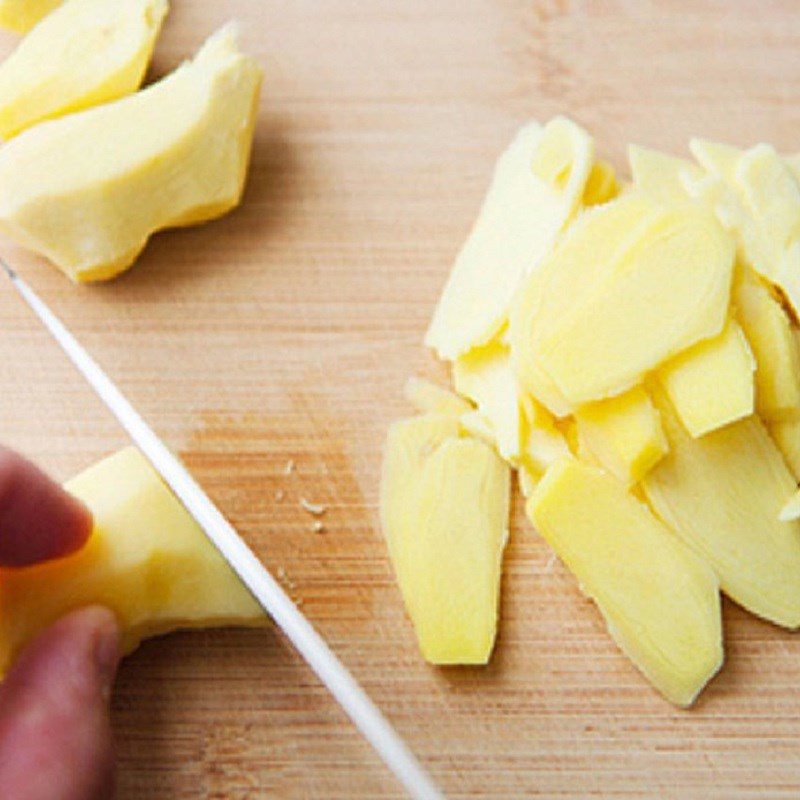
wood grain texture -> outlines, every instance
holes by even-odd
[[[407,412],[400,390],[408,374],[444,375],[421,348],[421,337],[450,263],[474,216],[496,155],[523,121],[567,112],[596,134],[599,151],[621,167],[628,140],[682,153],[691,134],[745,144],[765,139],[788,151],[800,149],[800,7],[796,2],[491,0],[174,0],[152,71],[159,76],[194,51],[206,34],[230,16],[242,19],[245,46],[262,60],[266,76],[250,181],[243,208],[212,225],[156,236],[133,271],[107,286],[76,287],[40,260],[2,242],[2,250],[58,312],[192,470],[268,565],[283,574],[293,596],[454,798],[794,798],[800,794],[800,639],[725,606],[728,664],[691,712],[677,712],[656,696],[610,641],[594,608],[523,521],[519,501],[505,569],[501,635],[489,669],[430,669],[420,659],[387,562],[376,513],[381,444],[387,422]],[[121,762],[120,799],[399,798],[398,788],[285,641],[274,631],[224,631],[176,635],[144,645],[122,669],[114,706]],[[11,291],[0,287],[0,436],[63,478],[124,443],[122,433]],[[315,533],[299,498],[328,504],[324,534]]]

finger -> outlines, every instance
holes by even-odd
[[[117,625],[113,614],[104,608],[91,607],[74,612],[56,623],[36,639],[19,658],[0,687],[0,784],[2,796],[16,800],[107,800],[113,796],[115,763],[108,708],[110,695],[119,658]]]
[[[10,450],[0,447],[0,566],[18,567],[67,555],[79,549],[86,541],[91,531],[91,514],[82,503],[70,495],[32,463]]]

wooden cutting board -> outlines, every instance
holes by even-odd
[[[787,151],[800,150],[800,8],[795,2],[622,2],[475,0],[175,0],[153,66],[157,77],[191,54],[207,34],[233,15],[242,20],[244,46],[261,59],[266,75],[249,185],[242,209],[213,225],[156,236],[134,270],[109,285],[77,288],[41,260],[2,242],[2,251],[57,311],[192,470],[424,760],[451,798],[796,798],[800,793],[800,639],[725,605],[728,663],[691,712],[676,711],[655,694],[611,642],[596,611],[524,521],[519,501],[506,561],[500,637],[492,664],[486,669],[432,669],[421,662],[389,568],[376,517],[382,436],[389,421],[408,412],[400,390],[409,373],[445,377],[419,342],[455,252],[474,218],[495,158],[521,122],[567,112],[595,133],[599,151],[622,169],[628,140],[683,153],[689,136],[702,135],[744,144],[766,139]],[[120,799],[400,798],[400,790],[279,633],[268,630],[179,634],[145,644],[122,668],[114,705],[121,766]],[[11,290],[0,286],[0,440],[29,453],[61,479],[125,443],[124,436]],[[300,498],[328,505],[323,533],[315,533]]]

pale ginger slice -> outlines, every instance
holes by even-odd
[[[34,126],[0,148],[0,229],[21,244],[43,254],[77,282],[108,279],[130,266],[144,247],[150,235],[159,229],[198,223],[224,214],[240,202],[246,174],[254,126],[261,72],[255,61],[239,52],[234,31],[229,25],[211,37],[194,59],[157,84],[121,100]]]
[[[594,600],[605,619],[611,636],[650,682],[672,703],[687,707],[723,664],[723,650],[718,582],[712,571],[617,480],[598,469],[567,457],[550,468],[528,501],[527,510],[533,524],[579,581],[582,591]]]
[[[785,155],[784,160],[787,166],[791,171],[797,181],[800,182],[800,154],[795,153],[790,155]]]
[[[594,142],[582,129],[565,119],[556,118],[543,128],[534,122],[522,127],[497,163],[491,185],[472,229],[456,259],[424,340],[442,359],[453,360],[475,347],[485,344],[502,328],[512,297],[520,282],[548,253],[556,238],[579,204],[592,163]]]
[[[520,398],[521,413],[521,436],[522,448],[519,461],[521,465],[527,466],[532,474],[542,473],[552,464],[570,452],[568,443],[562,431],[558,428],[552,415],[530,395],[522,394]]]
[[[0,26],[18,33],[26,33],[55,9],[62,4],[64,0],[0,0]]]
[[[700,342],[667,362],[658,370],[657,375],[680,419],[691,435],[698,437],[752,414],[754,410],[754,375],[756,363],[743,331],[732,319],[717,337]]]
[[[451,414],[457,416],[471,412],[472,408],[469,404],[452,392],[424,378],[410,377],[404,387],[404,395],[406,399],[415,410],[421,414],[430,413],[438,413]]]
[[[131,446],[95,464],[67,483],[65,488],[85,502],[94,514],[94,530],[87,546],[72,556],[33,567],[0,570],[0,672],[5,670],[18,651],[43,628],[72,609],[89,604],[102,604],[114,610],[123,632],[122,647],[127,654],[136,648],[142,639],[178,629],[232,625],[262,625],[268,621],[264,613],[180,502],[175,498],[143,455]]]
[[[684,175],[695,179],[700,177],[701,173],[697,166],[688,160],[636,145],[629,145],[628,155],[634,186],[657,202],[664,204],[684,203],[689,197],[684,185]]]
[[[736,235],[741,259],[777,288],[791,305],[796,316],[800,310],[800,283],[797,279],[800,263],[800,185],[792,168],[771,146],[762,144],[745,151],[727,145],[692,139],[690,148],[699,162],[709,173],[704,179],[687,181],[686,188],[693,197],[713,209],[724,226]]]
[[[659,415],[645,390],[640,385],[619,396],[582,406],[577,410],[575,415],[579,438],[579,448],[585,446],[598,462],[622,483],[627,486],[640,481],[668,450],[668,445],[661,426]]]
[[[582,200],[583,206],[590,206],[603,204],[615,198],[620,193],[620,188],[613,165],[603,159],[595,161],[585,184]]]
[[[753,613],[782,626],[793,629],[800,626],[800,523],[779,521],[780,510],[797,486],[779,452],[760,420],[755,415],[695,439],[686,431],[665,396],[654,386],[652,395],[660,412],[671,451],[641,482],[648,500],[659,516],[714,569],[726,594]]]
[[[756,409],[763,419],[770,422],[791,418],[800,415],[800,348],[788,316],[766,286],[762,284],[748,268],[744,267],[737,271],[732,297],[737,317],[746,335],[755,358]]]
[[[52,13],[27,36],[12,55],[0,65],[0,136],[7,139],[39,122],[114,100],[136,91],[141,84],[168,6],[167,0],[70,0]]]
[[[457,359],[453,365],[453,383],[456,391],[476,404],[478,411],[493,432],[492,440],[501,456],[508,461],[517,461],[520,455],[521,437],[521,414],[516,379],[510,365],[509,349],[495,338],[486,345],[471,350]]]
[[[587,211],[572,224],[538,270],[531,274],[520,288],[511,307],[509,330],[512,363],[521,387],[532,395],[555,415],[562,418],[572,413],[573,407],[543,368],[536,350],[537,344],[544,335],[560,324],[597,289],[607,275],[609,268],[654,216],[657,210],[654,203],[641,194],[631,193],[609,203]]]
[[[777,248],[784,249],[800,236],[800,187],[792,171],[771,145],[759,144],[742,153],[736,164],[735,177],[746,207],[756,221],[763,235],[771,238]]]
[[[526,359],[540,366],[570,403],[577,405],[618,395],[641,381],[644,375],[672,356],[702,340],[720,334],[727,316],[734,251],[733,243],[711,213],[699,207],[688,204],[662,208],[628,248],[610,264],[586,262],[584,271],[587,277],[594,269],[606,278],[576,303],[569,294],[557,299],[548,311],[552,317],[561,309],[560,318],[529,343]]]
[[[484,414],[474,409],[461,415],[459,419],[462,431],[496,448],[496,433],[492,424]]]
[[[795,480],[800,481],[800,419],[788,419],[768,423],[769,433],[783,456],[786,463]]]
[[[729,182],[733,182],[737,164],[742,152],[738,147],[698,138],[692,138],[689,143],[689,149],[702,168],[711,174],[716,174]]]
[[[532,495],[542,476],[542,474],[523,465],[518,469],[518,484],[523,497],[527,499]]]
[[[485,664],[491,655],[496,634],[502,557],[508,534],[509,492],[510,471],[490,445],[472,438],[458,438],[457,422],[451,415],[429,415],[395,422],[388,431],[381,484],[381,519],[395,573],[424,658],[434,664]]]
[[[779,515],[779,519],[786,522],[791,521],[800,520],[800,489],[798,489],[785,504],[782,508]]]
[[[564,432],[559,428],[551,414],[539,403],[529,395],[524,394],[520,396],[521,416],[521,453],[515,465],[519,472],[519,484],[524,497],[529,498],[545,471],[554,463],[571,453],[570,446]]]

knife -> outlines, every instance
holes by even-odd
[[[17,291],[55,339],[61,348],[192,516],[253,596],[281,629],[347,714],[351,720],[414,800],[444,800],[444,796],[404,742],[342,663],[183,465],[169,450],[95,361],[84,349],[60,320],[17,273],[0,257],[0,264]]]

